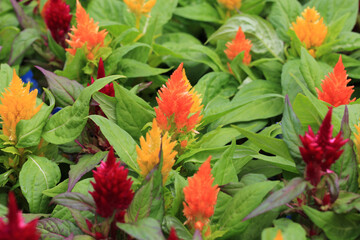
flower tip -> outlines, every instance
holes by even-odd
[[[98,67],[97,79],[103,78],[105,77],[105,73],[104,64],[102,59],[100,56]]]

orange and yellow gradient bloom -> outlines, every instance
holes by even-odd
[[[323,23],[323,19],[320,15],[315,9],[315,7],[311,8],[307,7],[302,13],[302,17],[298,16],[295,22],[292,23],[292,28],[301,42],[304,43],[310,54],[314,57],[316,57],[316,52],[315,47],[321,46],[327,34],[328,29],[326,25]]]
[[[156,116],[156,120],[160,128],[165,131],[180,133],[187,133],[194,130],[195,126],[200,123],[203,115],[200,115],[202,107],[200,95],[193,89],[189,82],[183,69],[183,64],[181,64],[170,77],[165,85],[162,86],[158,93],[159,97],[156,98],[159,107],[155,108]]]
[[[356,98],[350,99],[352,94],[354,91],[353,86],[346,86],[352,79],[347,79],[348,75],[346,73],[345,68],[342,62],[341,54],[337,63],[334,68],[333,72],[329,73],[329,76],[326,76],[324,80],[322,80],[321,87],[322,91],[316,88],[317,94],[319,99],[328,103],[335,107],[342,105],[346,105],[356,100]]]
[[[150,16],[148,15],[156,3],[156,0],[146,0],[148,1],[142,0],[124,0],[124,2],[127,6],[129,8],[130,12],[134,13],[136,18],[136,26],[139,30],[140,24],[140,20],[142,15],[145,15],[146,17]]]
[[[155,119],[154,118],[152,128],[146,135],[146,139],[143,137],[140,138],[140,147],[136,145],[137,157],[137,161],[139,166],[141,170],[141,175],[146,177],[153,168],[160,163],[159,155],[160,151],[160,147],[162,147],[163,164],[161,172],[163,177],[163,183],[165,183],[175,161],[174,159],[177,153],[177,151],[172,150],[175,146],[176,142],[171,142],[170,138],[167,132],[162,136],[162,131],[159,127]]]
[[[281,230],[279,230],[278,229],[277,234],[274,239],[275,240],[283,240],[283,238]]]
[[[217,196],[219,191],[218,185],[212,186],[214,179],[211,173],[211,167],[210,165],[211,155],[200,167],[197,173],[195,173],[193,177],[188,177],[188,185],[183,189],[185,200],[183,203],[184,207],[183,213],[187,219],[186,224],[189,224],[192,229],[205,230],[205,235],[208,235],[210,233],[210,229],[208,225],[210,221],[209,219],[214,213],[214,208],[216,204],[217,200]]]
[[[13,72],[13,77],[11,82],[9,88],[5,90],[0,98],[1,103],[0,106],[0,115],[2,120],[3,134],[9,137],[9,141],[16,141],[16,127],[17,123],[21,120],[26,120],[30,119],[41,109],[42,103],[36,107],[36,99],[38,91],[36,89],[30,92],[30,84],[27,84],[24,88],[24,85],[20,78],[17,75],[15,69]]]
[[[251,57],[250,52],[252,46],[251,41],[245,38],[245,35],[241,28],[240,26],[235,37],[231,42],[227,42],[226,45],[227,49],[224,51],[227,56],[229,60],[233,60],[236,56],[242,52],[244,52],[244,55],[243,62],[245,65],[249,65],[251,61]]]
[[[231,11],[236,9],[240,9],[241,5],[241,0],[218,0],[218,3],[222,5],[226,8]]]
[[[77,49],[82,48],[86,43],[87,57],[90,60],[97,58],[97,53],[100,47],[104,47],[104,41],[107,34],[106,30],[99,31],[98,23],[95,23],[93,19],[89,17],[85,10],[81,5],[79,1],[77,0],[76,9],[76,15],[77,27],[73,26],[71,29],[73,33],[69,33],[70,39],[65,41],[71,46],[65,50],[72,55],[76,54]]]

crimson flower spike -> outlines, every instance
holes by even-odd
[[[9,192],[8,209],[8,213],[7,215],[8,221],[6,224],[3,219],[4,218],[0,218],[0,240],[39,240],[40,236],[36,229],[37,221],[39,220],[35,219],[28,223],[25,222],[22,216],[21,211],[18,210],[15,197],[13,192]]]
[[[321,177],[341,155],[344,151],[339,149],[349,140],[347,139],[343,139],[341,130],[335,138],[332,138],[333,125],[331,123],[332,108],[330,108],[321,125],[319,130],[317,134],[315,135],[310,126],[308,127],[309,131],[303,136],[299,136],[303,146],[299,148],[301,154],[303,159],[306,164],[306,168],[305,179],[310,181],[313,186],[317,186],[320,181]]]
[[[135,193],[131,190],[132,182],[128,177],[128,169],[125,169],[124,166],[120,166],[120,162],[116,162],[113,147],[111,147],[106,162],[102,161],[100,167],[93,171],[95,182],[91,182],[94,189],[94,191],[89,193],[93,196],[93,198],[96,204],[96,211],[101,217],[108,218],[112,216],[115,211],[116,220],[122,222],[126,210],[130,204]]]
[[[115,95],[115,93],[113,83],[110,83],[106,85],[101,89],[98,91],[112,97],[116,96]],[[100,58],[98,66],[97,79],[103,78],[105,77],[105,73],[104,64],[102,58]],[[91,77],[91,83],[94,83],[94,79],[95,78]]]

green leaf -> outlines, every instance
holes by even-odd
[[[117,103],[116,99],[105,94],[100,92],[98,92],[93,95],[93,99],[98,103],[99,103],[101,109],[105,114],[108,119],[114,122],[116,122],[116,103]]]
[[[265,162],[269,163],[286,171],[294,173],[298,173],[298,171],[294,162],[279,156],[269,156],[262,154],[256,154],[251,156],[255,159],[260,159],[264,161]]]
[[[355,193],[350,192],[340,191],[339,195],[335,202],[333,204],[333,209],[335,213],[340,214],[344,213],[348,213],[352,210],[355,209],[358,211],[360,211],[360,195]]]
[[[261,174],[256,174],[250,173],[242,177],[240,182],[234,182],[226,184],[227,185],[220,186],[220,191],[227,194],[232,197],[242,188],[249,185],[260,182],[264,182],[268,180],[267,179],[265,175]]]
[[[14,172],[14,169],[11,169],[9,170],[4,173],[0,174],[0,187],[4,187],[8,181],[9,179],[10,174]]]
[[[20,31],[19,29],[13,26],[9,26],[4,28],[0,27],[1,28],[0,33],[0,46],[2,47],[0,53],[0,61],[3,62],[7,62],[9,57],[10,57],[11,49],[12,44],[15,38],[18,34]],[[3,17],[5,16],[3,15],[2,15]]]
[[[129,78],[146,77],[158,75],[169,71],[170,69],[169,67],[168,69],[154,68],[152,67],[147,64],[131,59],[122,59],[118,64],[118,72],[119,72],[123,75]]]
[[[22,57],[24,56],[26,52],[30,47],[36,40],[40,39],[40,35],[38,31],[36,29],[32,28],[28,28],[20,32],[16,37],[13,42],[13,43],[10,56],[9,61],[8,60],[9,65],[13,65],[16,62],[21,62]]]
[[[44,127],[47,121],[49,116],[53,109],[55,105],[55,98],[48,89],[44,88],[44,91],[49,100],[50,105],[43,104],[39,112],[29,120],[21,120],[16,126],[16,131],[17,141],[16,148],[24,148],[29,147],[36,146],[40,143]]]
[[[44,128],[43,138],[47,141],[51,143],[57,144],[61,144],[69,142],[73,140],[79,136],[86,124],[89,111],[89,104],[92,94],[104,87],[105,85],[114,80],[123,77],[118,75],[106,77],[98,80],[91,85],[87,87],[80,93],[79,98],[75,102],[73,106],[69,106],[64,108],[50,118]]]
[[[302,193],[303,193],[307,185],[307,183],[304,179],[300,178],[294,178],[282,189],[277,191],[273,193],[264,201],[253,211],[247,216],[244,220],[250,219],[278,207],[288,203],[298,196]]]
[[[300,224],[292,222],[290,219],[284,218],[282,218],[274,221],[275,228],[268,228],[263,230],[261,237],[262,240],[271,240],[275,239],[278,230],[282,230],[281,231],[283,238],[283,239],[290,240],[306,240],[306,232],[302,226]]]
[[[57,70],[54,72],[56,75],[65,77],[69,79],[72,79],[80,81],[81,83],[86,82],[88,82],[88,76],[84,74],[82,69],[86,66],[87,62],[87,59],[84,48],[86,47],[85,45],[81,48],[77,49],[77,50],[74,56],[67,52],[66,55],[66,60],[65,65],[63,70]]]
[[[183,223],[179,221],[179,219],[173,216],[167,215],[166,215],[163,220],[162,226],[165,232],[166,231],[168,233],[170,232],[171,228],[174,228],[176,232],[177,237],[180,239],[187,240],[191,240],[193,239],[191,234],[190,233],[186,228]]]
[[[175,171],[173,171],[175,180],[174,181],[174,189],[175,187],[174,193],[174,197],[173,201],[171,205],[171,210],[170,210],[172,215],[175,216],[179,211],[183,205],[182,206],[184,199],[183,188],[188,185],[186,179],[177,172]]]
[[[38,66],[35,68],[38,68],[44,75],[46,79],[48,84],[48,88],[54,93],[57,105],[63,107],[69,106],[74,104],[75,100],[77,99],[84,88],[80,83],[74,80],[70,80],[65,77],[59,76]]]
[[[148,182],[139,189],[137,190],[131,203],[127,211],[127,216],[126,214],[127,221],[125,222],[135,223],[140,220],[148,217],[150,213],[150,211],[152,200],[152,180]]]
[[[63,47],[58,44],[53,38],[50,31],[48,29],[47,34],[48,42],[50,50],[54,53],[56,57],[63,61],[65,61],[66,57],[65,55],[65,51]]]
[[[353,51],[359,49],[360,49],[360,33],[354,32],[344,32],[338,37],[338,41],[332,45],[332,51],[335,52]]]
[[[202,3],[194,4],[183,7],[177,8],[174,12],[175,15],[188,19],[199,21],[216,23],[220,23],[221,19],[216,9],[214,8],[209,4],[205,2]]]
[[[1,64],[0,67],[0,76],[2,80],[1,82],[0,80],[0,93],[5,92],[5,88],[7,88],[12,80],[13,74],[13,70],[9,65],[5,64]]]
[[[123,87],[117,84],[114,85],[115,93],[115,98],[117,102],[115,106],[116,117],[116,121],[119,126],[131,135],[134,139],[138,139],[142,136],[141,131],[143,127],[155,117],[155,113],[152,107],[146,102],[141,98],[132,93]]]
[[[71,222],[66,220],[62,220],[57,218],[43,218],[45,219],[40,219],[37,224],[37,229],[41,235],[43,239],[48,239],[61,240],[71,236],[71,235],[75,235],[82,234],[82,231],[76,226]]]
[[[257,15],[261,15],[260,14],[264,8],[266,4],[267,3],[262,0],[243,0],[241,3],[241,11],[245,13]]]
[[[63,193],[67,191],[69,179],[66,179],[54,187],[50,189],[47,189],[42,192],[43,194],[49,197],[54,197],[59,194]]]
[[[230,230],[226,233],[226,237],[233,236],[244,231],[249,223],[249,221],[242,221],[247,215],[261,203],[263,199],[267,194],[270,191],[278,184],[278,181],[266,181],[246,186],[239,190],[233,198],[227,205],[227,207],[219,221],[219,225],[220,225],[222,229],[228,229]]]
[[[321,79],[324,77],[321,70],[319,65],[315,59],[311,56],[305,48],[301,48],[301,54],[300,73],[301,71],[303,77],[306,82],[309,89],[314,95],[317,95],[315,88],[321,89]]]
[[[101,131],[109,142],[111,146],[112,145],[122,161],[126,164],[133,170],[139,173],[140,171],[136,159],[137,159],[137,155],[135,147],[136,143],[132,137],[125,131],[117,125],[109,120],[103,117],[96,115],[92,115],[88,117],[95,122],[99,126]]]
[[[152,218],[146,218],[140,220],[133,224],[119,223],[116,224],[117,228],[118,227],[134,238],[144,240],[160,240],[165,239],[162,233],[160,223],[156,220]]]
[[[98,165],[101,160],[105,158],[106,152],[99,152],[94,155],[86,155],[81,157],[77,163],[78,164],[72,165],[70,166],[69,177],[68,187],[67,191],[70,192],[83,175],[92,170],[97,165]]]
[[[88,211],[95,212],[96,208],[95,203],[93,198],[88,196],[81,193],[73,192],[65,192],[58,195],[53,198],[52,203],[54,203],[74,209],[84,211]]]
[[[259,16],[244,14],[240,14],[232,17],[212,35],[210,37],[207,41],[213,41],[221,39],[224,40],[232,40],[235,36],[240,25],[246,36],[253,44],[251,50],[252,54],[261,57],[274,57],[282,62],[283,56],[283,43],[278,37],[274,29],[271,24],[266,21]]]
[[[356,239],[360,234],[359,223],[360,225],[360,215],[352,213],[353,214],[337,214],[329,211],[325,212],[321,212],[305,205],[303,205],[303,209],[305,213],[310,219],[313,223],[323,230],[326,236],[331,240],[349,240]]]
[[[223,154],[220,159],[216,162],[212,170],[212,173],[214,177],[215,181],[214,183],[219,185],[223,185],[232,182],[238,182],[237,174],[233,164],[233,157],[235,149],[236,144],[234,140],[233,140],[231,145],[228,148]]]
[[[40,157],[33,155],[29,155],[27,160],[20,171],[19,178],[20,187],[24,196],[29,204],[30,212],[33,213],[46,213],[49,206],[50,198],[46,196],[42,193],[44,190],[53,188],[60,181],[61,173],[59,168],[56,164],[44,157]]]

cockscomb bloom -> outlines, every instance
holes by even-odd
[[[142,15],[144,15],[148,18],[148,14],[152,9],[156,3],[156,0],[124,0],[124,2],[132,13],[134,13],[136,18],[136,27],[139,28],[140,24],[140,20]]]
[[[5,223],[4,218],[0,218],[0,240],[36,240],[40,239],[40,233],[37,232],[36,227],[38,219],[33,220],[29,223],[25,223],[24,219],[23,219],[21,211],[18,210],[15,197],[13,192],[9,192],[8,202],[8,206],[7,223]]]
[[[164,84],[158,92],[159,96],[156,99],[159,107],[155,108],[157,122],[160,128],[166,131],[174,131],[178,133],[186,133],[194,130],[195,126],[200,123],[202,117],[200,114],[202,108],[200,95],[192,89],[190,84],[183,69],[183,64],[180,65],[169,78],[165,86]]]
[[[48,29],[49,29],[54,40],[63,47],[65,48],[65,40],[70,29],[70,24],[72,17],[70,13],[70,8],[64,0],[48,0],[44,6],[41,14],[45,22]]]
[[[115,93],[113,83],[110,83],[106,85],[101,89],[98,91],[112,97],[116,96],[115,95]],[[105,76],[105,71],[103,62],[102,58],[100,58],[98,66],[97,79],[104,78]],[[94,83],[94,79],[95,78],[91,77],[91,84]]]
[[[183,189],[185,200],[183,203],[184,208],[183,213],[187,219],[186,224],[188,224],[194,229],[198,229],[202,231],[205,225],[206,227],[210,221],[209,219],[214,213],[214,208],[216,204],[217,200],[217,196],[219,191],[218,185],[212,186],[214,179],[211,173],[211,167],[210,165],[211,155],[200,167],[197,173],[195,173],[193,177],[188,177],[188,185]]]
[[[137,161],[139,166],[141,170],[140,174],[144,177],[148,175],[151,170],[160,163],[159,155],[161,149],[163,159],[163,163],[161,171],[163,179],[164,184],[175,162],[174,158],[178,152],[173,150],[175,146],[176,142],[173,142],[172,143],[167,131],[162,137],[162,131],[159,127],[155,119],[154,119],[152,124],[152,128],[146,135],[146,139],[142,136],[140,139],[140,147],[136,146],[137,157]],[[162,149],[159,148],[162,147]]]
[[[328,103],[335,107],[348,104],[351,102],[355,101],[356,97],[350,100],[351,96],[354,91],[353,86],[346,86],[352,79],[347,79],[348,75],[346,73],[345,68],[342,62],[341,54],[337,63],[334,68],[333,72],[329,73],[329,76],[325,76],[325,78],[321,84],[322,91],[316,88],[317,94],[319,99]]]
[[[249,65],[251,61],[251,57],[250,52],[252,46],[251,41],[245,38],[245,35],[241,28],[240,26],[235,37],[231,42],[227,42],[226,45],[227,49],[224,51],[227,56],[229,60],[233,60],[236,56],[242,52],[244,52],[244,55],[243,62],[245,65]]]
[[[77,27],[73,26],[71,29],[73,33],[69,33],[70,40],[66,40],[68,44],[72,47],[65,49],[72,55],[76,54],[77,49],[82,48],[86,43],[87,53],[87,57],[90,61],[95,58],[100,47],[104,47],[104,41],[107,34],[106,30],[99,31],[98,23],[95,23],[93,19],[89,17],[85,10],[81,5],[79,1],[77,0],[76,9],[76,15]]]
[[[241,0],[218,0],[218,4],[219,3],[225,7],[229,10],[241,9],[240,8],[241,4]]]
[[[327,34],[327,26],[323,23],[323,19],[320,15],[315,9],[315,7],[311,8],[307,7],[302,13],[302,17],[298,16],[295,22],[292,23],[292,28],[300,41],[304,43],[310,54],[314,57],[316,56],[314,47],[318,47],[321,46]]]
[[[276,235],[274,239],[275,240],[283,240],[283,238],[281,230],[278,230]]]
[[[335,138],[332,138],[333,125],[331,123],[332,108],[330,108],[321,125],[319,130],[316,136],[309,125],[308,129],[308,133],[307,131],[304,136],[299,136],[303,146],[299,147],[300,152],[304,161],[306,164],[306,171],[305,175],[306,180],[309,180],[312,185],[316,187],[319,182],[321,177],[341,155],[344,151],[339,149],[349,140],[347,139],[343,139],[341,131]]]
[[[16,141],[16,127],[17,123],[21,120],[26,120],[30,119],[41,109],[42,103],[36,107],[36,99],[38,91],[36,89],[30,92],[30,84],[28,84],[24,87],[23,83],[17,75],[15,70],[13,70],[13,77],[11,82],[9,88],[5,90],[0,98],[1,103],[0,106],[0,114],[2,121],[3,134],[9,137],[9,141]]]
[[[95,191],[90,192],[96,204],[96,212],[102,217],[107,218],[112,216],[115,211],[117,220],[119,221],[119,215],[123,217],[126,210],[130,204],[135,193],[131,190],[132,182],[130,178],[128,178],[128,169],[125,169],[124,166],[120,166],[120,162],[116,162],[113,148],[111,146],[106,162],[102,161],[101,164],[97,169],[93,171],[93,175],[95,182],[91,182],[91,183]]]

